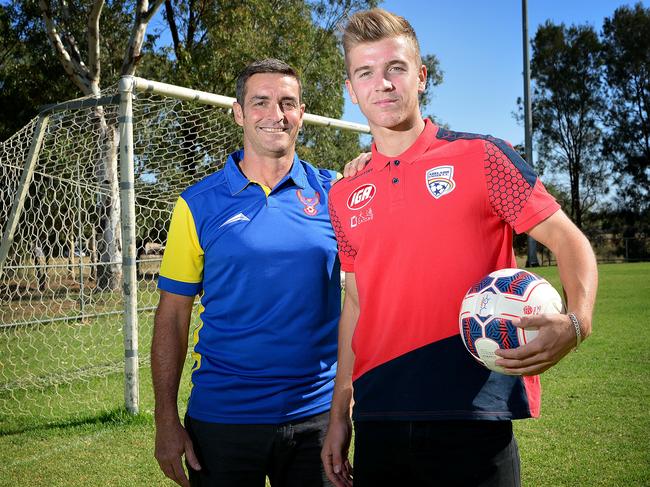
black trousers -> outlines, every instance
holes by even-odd
[[[273,487],[322,487],[331,485],[327,480],[320,458],[320,453],[328,425],[329,413],[324,413],[294,422],[275,425],[263,424],[228,424],[204,422],[185,416],[185,426],[190,436],[201,467],[201,471],[194,471],[188,466],[190,484],[194,487],[264,487],[267,475]]]
[[[512,423],[508,421],[356,421],[355,427],[354,474],[354,487],[413,486],[421,487],[434,486],[449,487],[453,486],[482,487],[520,487],[520,464],[517,444],[512,432]]]

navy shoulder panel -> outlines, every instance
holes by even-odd
[[[505,155],[521,174],[529,185],[533,187],[537,179],[537,175],[532,168],[508,143],[501,139],[489,135],[485,135],[453,131],[441,128],[439,128],[436,138],[450,142],[458,140],[484,140],[493,144]]]

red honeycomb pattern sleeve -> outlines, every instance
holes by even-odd
[[[521,212],[533,191],[533,186],[529,183],[520,170],[501,149],[490,141],[486,141],[484,166],[489,200],[491,206],[496,214],[507,223],[514,227]],[[521,163],[525,164],[522,159]]]
[[[344,227],[338,215],[331,197],[328,204],[331,222],[337,240],[340,263],[341,262],[341,269],[346,272],[354,272],[354,262],[357,252],[348,239],[346,235]]]

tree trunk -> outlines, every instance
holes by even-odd
[[[574,161],[569,163],[571,192],[571,206],[573,219],[576,226],[580,229],[582,229],[582,209],[580,193],[580,165],[579,161]]]
[[[107,124],[104,114],[103,107],[98,107],[96,111],[97,121],[99,125],[102,149],[102,153],[96,164],[97,182],[103,190],[98,199],[99,229],[100,239],[98,243],[99,263],[97,271],[97,288],[101,290],[117,290],[122,282],[122,270],[121,266],[122,256],[120,218],[120,209],[118,163],[119,133],[116,126]]]

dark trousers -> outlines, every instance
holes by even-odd
[[[517,444],[512,432],[512,423],[508,421],[387,421],[382,422],[368,421],[356,421],[355,427],[354,474],[354,487],[412,486],[514,487],[520,487],[520,465]]]
[[[263,424],[228,424],[204,422],[185,416],[185,426],[190,436],[201,467],[201,471],[194,471],[188,466],[190,482],[193,487],[264,487],[267,475],[273,487],[319,487],[331,485],[327,480],[320,458],[320,452],[327,429],[329,413],[324,413],[294,422],[275,425]]]

